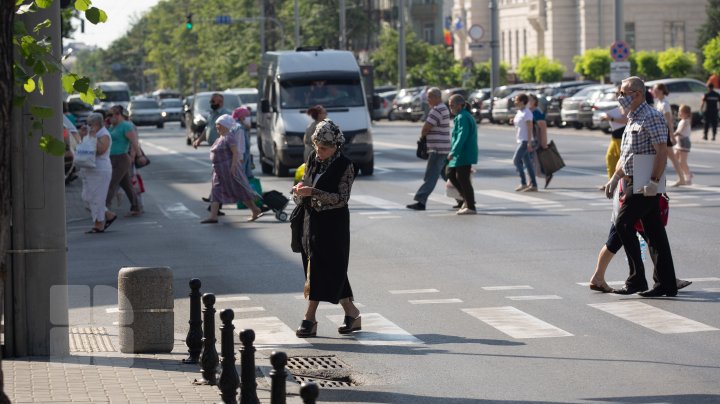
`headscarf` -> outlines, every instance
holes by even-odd
[[[249,116],[250,112],[247,107],[243,106],[240,106],[234,110],[232,114],[232,118],[238,121],[242,121],[244,118]]]
[[[343,145],[345,141],[345,137],[340,129],[333,121],[327,118],[318,123],[312,136],[312,142],[331,144],[339,147]]]
[[[231,116],[227,114],[224,114],[217,118],[218,119],[214,122],[228,129],[231,129],[235,124],[236,123],[232,116]]]
[[[318,159],[317,154],[315,155],[314,164],[311,165],[310,170],[311,178],[315,175],[320,175],[327,171],[329,167],[340,155],[340,147],[344,144],[345,140],[344,136],[338,126],[331,120],[327,118],[318,123],[312,138],[313,142],[318,143],[329,144],[337,146],[337,149],[333,155],[323,161]]]

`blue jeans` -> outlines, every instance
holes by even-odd
[[[429,196],[433,191],[443,168],[447,160],[447,154],[443,154],[435,152],[430,152],[424,177],[424,182],[414,196],[414,200],[423,204],[426,204]]]
[[[514,155],[513,160],[515,166],[520,177],[521,183],[523,185],[527,185],[523,164],[527,169],[527,171],[530,177],[531,183],[533,187],[537,187],[537,184],[534,170],[533,165],[531,160],[531,156],[527,149],[528,143],[527,141],[523,141],[519,143]]]

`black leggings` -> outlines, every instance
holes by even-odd
[[[471,165],[466,166],[452,167],[447,167],[447,174],[448,178],[454,187],[459,191],[463,198],[467,207],[472,210],[475,210],[474,190],[471,181]]]

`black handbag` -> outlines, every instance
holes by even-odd
[[[429,156],[427,146],[427,142],[426,137],[422,137],[417,141],[417,145],[416,156],[421,159],[426,160],[430,157]]]
[[[291,213],[289,218],[290,222],[291,232],[291,247],[292,251],[298,253],[302,252],[302,240],[304,217],[305,209],[304,205],[300,202],[294,209]]]
[[[142,168],[150,164],[150,160],[141,148],[139,150],[140,153],[137,155],[135,157],[134,165],[136,169]]]

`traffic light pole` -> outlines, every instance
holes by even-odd
[[[491,16],[491,70],[490,74],[491,84],[491,101],[494,96],[496,88],[500,86],[499,57],[500,59],[499,50],[499,13],[497,0],[490,0]]]
[[[398,76],[399,89],[406,88],[406,53],[404,11],[404,0],[398,0],[398,29],[399,33],[398,54]]]

